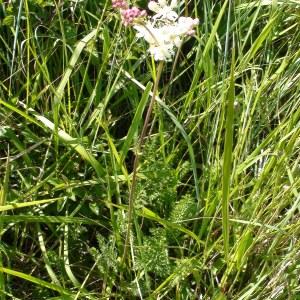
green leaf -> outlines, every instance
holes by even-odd
[[[3,25],[10,26],[10,27],[14,25],[14,23],[15,17],[12,15],[7,15],[3,20],[3,22],[2,20]]]

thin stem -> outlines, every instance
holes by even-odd
[[[166,97],[173,79],[174,78],[175,70],[177,66],[178,61],[181,49],[181,45],[180,45],[177,50],[174,61],[171,72],[169,81],[167,86],[164,92],[162,99],[164,101]]]
[[[185,17],[188,17],[189,14],[188,9],[188,0],[185,0],[185,7],[184,14],[185,12]]]
[[[133,165],[133,171],[132,182],[129,194],[128,217],[128,223],[125,241],[124,251],[122,261],[123,262],[125,261],[127,254],[130,235],[131,226],[132,222],[134,206],[135,194],[137,179],[137,169],[139,165],[140,151],[143,146],[145,137],[146,137],[148,127],[155,100],[156,95],[158,90],[159,81],[162,73],[163,65],[163,61],[160,61],[158,66],[154,85],[153,89],[153,93],[150,102],[146,115],[142,130],[137,144],[136,153]]]
[[[168,83],[165,89],[164,90],[163,96],[161,97],[161,101],[163,101],[165,102],[166,97],[170,87],[172,80],[173,80],[179,57],[179,55],[181,50],[181,46],[180,44],[176,53],[170,76]],[[150,136],[152,132],[156,120],[155,117],[150,128],[148,136]],[[159,109],[159,114],[161,113]],[[157,107],[159,108],[161,107]]]

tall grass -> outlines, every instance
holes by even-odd
[[[200,19],[196,37],[188,40],[179,51],[175,60],[164,65],[149,126],[149,134],[143,147],[138,146],[152,92],[157,66],[147,52],[147,45],[137,39],[132,28],[124,28],[109,1],[3,1],[0,5],[0,213],[0,299],[277,299],[298,299],[300,295],[300,245],[299,241],[300,139],[300,51],[299,2],[294,0],[279,1],[209,0],[181,1],[179,11]],[[134,201],[129,201],[133,178],[133,162],[138,150],[139,156]],[[147,7],[143,0],[138,5]]]

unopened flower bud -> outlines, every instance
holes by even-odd
[[[126,9],[128,8],[128,5],[126,1],[124,0],[112,0],[112,4],[113,8]]]
[[[123,24],[126,26],[133,24],[136,19],[145,17],[147,15],[145,10],[140,10],[140,9],[136,7],[131,7],[133,8],[128,8],[125,10],[121,10],[122,20]]]

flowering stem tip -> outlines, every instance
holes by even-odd
[[[120,9],[123,24],[126,26],[132,25],[137,32],[137,38],[144,38],[149,45],[148,51],[153,55],[155,60],[160,61],[167,61],[171,60],[175,52],[175,49],[179,47],[182,43],[184,38],[195,34],[195,27],[199,24],[199,20],[196,18],[194,19],[190,17],[180,17],[175,10],[178,7],[177,0],[172,0],[169,6],[166,0],[150,1],[148,5],[149,10],[153,12],[154,16],[147,17],[147,12],[136,7],[129,8],[127,2],[123,0],[113,0],[112,4],[114,8]]]

